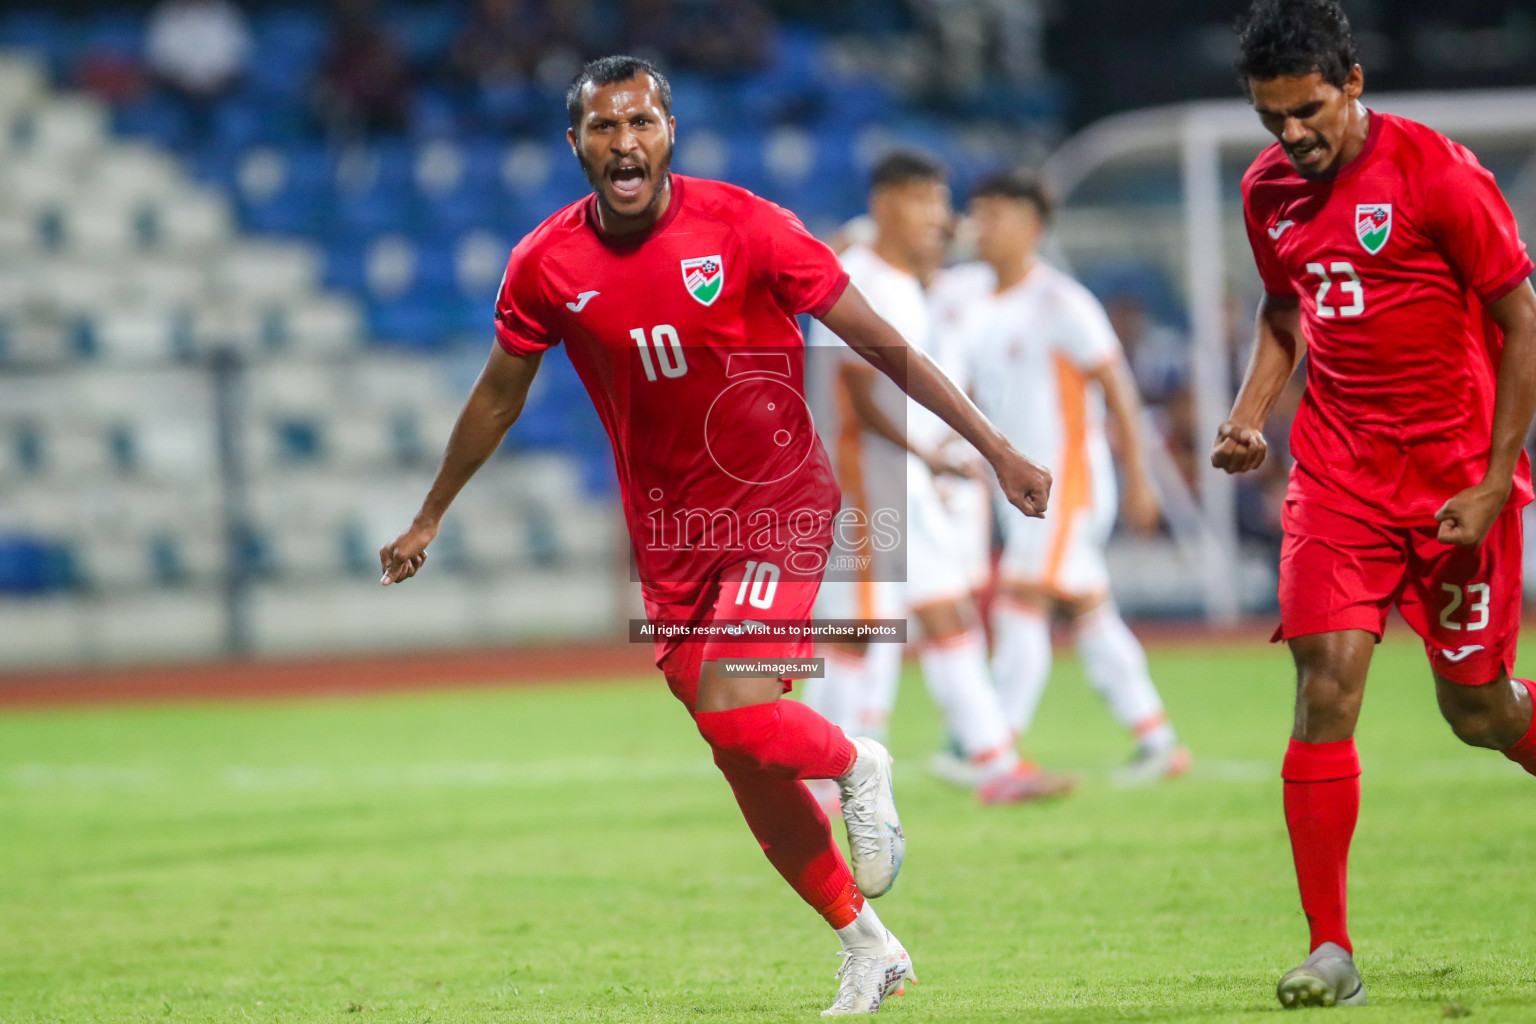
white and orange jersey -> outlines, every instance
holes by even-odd
[[[813,321],[807,336],[810,362],[807,375],[813,396],[813,412],[848,505],[868,507],[880,501],[900,503],[908,453],[865,427],[836,379],[844,364],[869,365],[819,321]],[[886,262],[865,245],[852,245],[840,257],[853,285],[864,295],[873,309],[902,334],[911,346],[925,348],[930,342],[929,316],[921,285],[915,277]],[[899,387],[882,375],[875,381],[874,400],[897,427],[910,429],[910,403]],[[890,493],[880,493],[883,484]]]
[[[908,472],[908,452],[866,428],[837,379],[844,365],[869,365],[821,322],[813,321],[807,335],[807,387],[819,433],[830,455],[843,497],[841,527],[834,535],[833,561],[818,604],[817,616],[829,618],[875,618],[901,615],[900,588],[878,582],[898,578],[902,569],[879,543],[882,535],[876,517],[883,514],[898,527],[907,517],[905,491]],[[876,312],[895,327],[912,346],[922,347],[930,340],[928,313],[918,279],[883,260],[864,244],[854,244],[839,257],[851,279]],[[894,383],[882,376],[875,381],[874,400],[899,429],[906,423],[908,400]],[[854,571],[838,571],[839,554],[873,555],[878,561],[860,564]],[[838,586],[839,579],[850,581],[848,586]]]
[[[861,360],[825,327],[814,324],[807,340],[814,369],[806,375],[816,386],[818,424],[844,492],[843,510],[862,509],[871,517],[883,510],[903,506],[904,544],[886,560],[877,563],[876,577],[899,578],[905,570],[899,599],[911,607],[963,597],[973,586],[956,528],[925,463],[866,428],[835,384],[837,360]],[[855,244],[842,254],[843,265],[875,311],[901,333],[908,343],[926,354],[953,375],[959,365],[940,347],[933,331],[928,297],[916,277],[884,261],[871,248]],[[875,398],[893,422],[920,446],[937,447],[953,437],[953,432],[936,415],[906,397],[893,383],[882,378],[876,382]],[[833,583],[824,587],[818,615],[837,617],[844,607],[868,608],[871,589],[856,585],[849,594]],[[834,559],[840,546],[852,539],[846,530],[834,539]],[[880,591],[873,604],[881,607],[890,591]]]
[[[1026,523],[1021,515],[1005,515],[1009,544],[1001,569],[1016,582],[1038,585],[1070,595],[1103,590],[1102,557],[1080,547],[1101,549],[1113,522],[1117,500],[1113,465],[1104,427],[1104,394],[1091,376],[1121,355],[1121,348],[1103,308],[1087,289],[1061,270],[1038,262],[1020,282],[1002,291],[973,287],[982,274],[971,270],[971,288],[942,307],[946,342],[955,348],[977,405],[1022,452],[1048,466],[1055,480],[1047,520]]]

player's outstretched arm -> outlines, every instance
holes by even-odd
[[[1126,525],[1139,532],[1149,532],[1156,529],[1161,518],[1161,505],[1152,482],[1143,431],[1143,406],[1133,375],[1123,355],[1117,354],[1091,375],[1103,390],[1109,416],[1119,437],[1122,464],[1125,472],[1126,486],[1121,501],[1121,516]]]
[[[846,363],[840,367],[837,382],[856,417],[863,427],[922,460],[934,475],[967,475],[975,470],[947,456],[942,449],[926,449],[919,445],[889,417],[877,400],[875,386],[880,374],[874,367],[863,363]]]
[[[380,550],[382,573],[381,584],[386,586],[412,577],[426,560],[426,548],[437,535],[442,516],[465,484],[494,452],[522,410],[542,357],[539,353],[516,356],[495,345],[453,429],[441,463],[428,495],[408,530]]]
[[[896,382],[910,397],[933,412],[970,443],[991,464],[1009,501],[1028,516],[1044,517],[1051,485],[1051,473],[1019,452],[954,383],[921,351],[910,346],[898,331],[877,314],[857,288],[850,284],[836,303],[820,320],[868,362]]]
[[[1489,459],[1483,481],[1454,495],[1437,513],[1438,539],[1443,543],[1472,546],[1481,542],[1504,507],[1512,487],[1514,474],[1536,411],[1536,294],[1527,280],[1487,307],[1487,312],[1501,328],[1505,339],[1497,376]]]
[[[1268,453],[1262,427],[1305,352],[1305,342],[1301,327],[1299,302],[1266,295],[1261,302],[1256,320],[1255,342],[1246,375],[1229,417],[1220,427],[1211,456],[1212,465],[1229,473],[1240,473],[1259,468]]]

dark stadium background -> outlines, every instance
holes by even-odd
[[[731,179],[791,208],[826,238],[862,209],[867,168],[876,155],[898,144],[932,150],[949,164],[957,197],[986,170],[1051,162],[1107,116],[1198,99],[1236,101],[1231,27],[1240,3],[1031,0],[710,0],[242,1],[247,53],[228,81],[195,96],[154,65],[146,49],[155,2],[57,2],[0,4],[0,49],[18,57],[0,91],[0,220],[0,673],[93,664],[156,664],[250,654],[313,657],[381,649],[437,650],[618,637],[637,607],[625,584],[607,444],[565,359],[551,358],[503,453],[455,508],[426,575],[396,593],[377,592],[376,547],[408,522],[489,339],[490,302],[511,244],[586,188],[564,144],[563,85],[583,58],[626,49],[657,58],[674,82],[681,171]],[[1108,307],[1130,355],[1167,456],[1165,478],[1198,500],[1208,409],[1198,395],[1178,162],[1166,154],[1099,167],[1078,185],[1061,220],[1061,252]],[[1520,87],[1536,83],[1536,16],[1520,4],[1355,1],[1346,5],[1361,38],[1370,94]],[[1230,499],[1232,596],[1216,610],[1177,515],[1161,545],[1120,542],[1122,602],[1134,613],[1190,622],[1268,613],[1283,462],[1238,486]],[[1254,285],[1245,254],[1230,249],[1219,346],[1238,364]],[[1520,183],[1530,147],[1517,139],[1478,150],[1504,180]],[[1221,151],[1224,215],[1233,226],[1236,178],[1256,147],[1245,140]]]

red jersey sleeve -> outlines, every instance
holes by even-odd
[[[756,275],[767,283],[780,306],[794,314],[808,313],[818,319],[832,308],[848,286],[849,276],[832,250],[811,235],[793,213],[768,201],[753,197],[752,208],[741,229],[741,236]]]
[[[1254,259],[1266,293],[1277,298],[1289,299],[1296,297],[1296,291],[1274,247],[1266,226],[1257,222],[1252,203],[1245,196],[1244,209],[1244,222]]]
[[[1517,223],[1494,178],[1465,147],[1450,142],[1447,159],[1427,162],[1422,191],[1425,229],[1460,278],[1484,305],[1497,301],[1532,273],[1533,263],[1518,233]]]
[[[495,318],[497,342],[511,355],[527,355],[548,349],[559,342],[559,336],[551,332],[548,325],[553,322],[538,274],[539,255],[529,236],[523,239],[512,252],[497,298]]]

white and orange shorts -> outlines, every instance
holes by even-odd
[[[998,568],[999,582],[1004,586],[1026,587],[1066,599],[1080,599],[1100,596],[1109,592],[1109,578],[1104,549],[1115,522],[1118,507],[1115,489],[1106,481],[1101,481],[1084,503],[1052,502],[1045,519],[1031,519],[1011,507],[1003,509],[1005,544]]]

